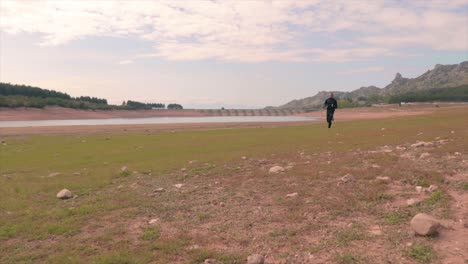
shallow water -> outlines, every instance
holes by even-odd
[[[84,119],[62,120],[46,120],[24,121],[0,121],[0,127],[6,128],[7,127],[30,127],[53,126],[74,126],[83,125],[87,126],[102,125],[114,125],[137,124],[172,124],[195,123],[228,123],[251,122],[286,122],[309,121],[317,120],[317,118],[296,116],[216,116],[212,117],[162,117],[140,118],[123,118],[101,119]]]

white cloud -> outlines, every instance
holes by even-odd
[[[197,60],[210,59],[226,61],[256,62],[269,61],[324,61],[339,62],[402,54],[401,49],[407,47],[422,47],[439,50],[468,50],[468,17],[466,13],[468,2],[463,0],[445,1],[438,0],[401,2],[371,1],[234,1],[68,1],[15,1],[1,0],[0,30],[14,34],[23,32],[43,34],[40,45],[52,46],[65,44],[71,41],[92,36],[137,37],[153,43],[154,52],[142,57],[157,57],[169,60]]]
[[[133,62],[133,60],[123,60],[118,63],[120,65],[132,64]]]

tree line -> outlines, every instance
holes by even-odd
[[[43,108],[47,106],[58,106],[67,108],[84,109],[106,110],[119,109],[127,110],[148,109],[165,109],[165,104],[159,103],[143,103],[130,100],[126,101],[121,105],[110,105],[106,99],[88,96],[72,97],[66,93],[23,85],[18,85],[7,83],[0,83],[0,107],[24,107]],[[182,105],[178,104],[170,104],[166,107],[169,109],[183,109]]]

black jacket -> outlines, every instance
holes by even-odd
[[[327,107],[327,109],[334,109],[338,108],[338,105],[336,99],[332,98],[327,98],[329,99],[326,99],[324,103],[324,107]]]

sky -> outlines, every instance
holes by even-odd
[[[323,90],[351,91],[363,86],[375,85],[381,88],[390,83],[398,71],[405,77],[415,78],[438,64],[454,64],[468,60],[468,0],[405,0],[393,1],[366,0],[328,1],[324,0],[284,1],[112,1],[108,0],[94,1],[18,1],[0,0],[0,81],[62,91],[74,96],[88,95],[107,99],[112,103],[119,104],[126,99],[146,102],[179,103],[188,108],[252,108],[281,105],[291,100],[312,96]]]

